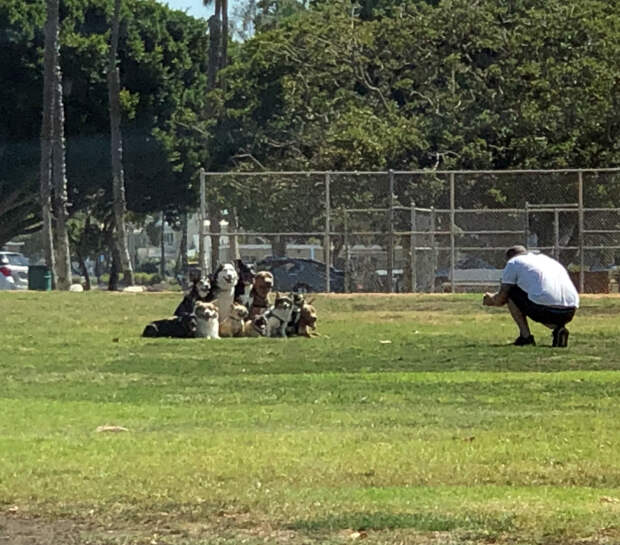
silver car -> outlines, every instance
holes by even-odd
[[[28,289],[28,259],[20,253],[14,252],[0,251],[0,290]]]

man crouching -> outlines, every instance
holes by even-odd
[[[557,261],[543,254],[528,252],[524,246],[516,245],[508,249],[505,255],[507,262],[502,274],[500,290],[494,294],[484,293],[483,306],[502,306],[506,304],[519,329],[520,334],[513,344],[517,346],[536,345],[535,340],[530,330],[527,317],[553,330],[553,347],[567,347],[569,333],[565,325],[572,320],[579,305],[579,296],[565,268]]]

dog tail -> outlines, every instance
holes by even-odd
[[[152,323],[149,323],[145,328],[142,334],[143,337],[157,337],[158,335],[158,329],[156,325]]]

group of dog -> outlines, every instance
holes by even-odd
[[[272,294],[274,279],[272,273],[265,271],[256,272],[254,266],[238,259],[233,263],[220,264],[211,277],[202,277],[199,271],[191,270],[189,282],[184,289],[184,298],[175,310],[173,317],[151,322],[145,328],[141,336],[147,337],[208,338],[215,339],[225,337],[277,337],[300,336],[311,337],[316,335],[317,312],[311,300],[306,301],[304,295],[297,293],[283,294],[276,292]]]

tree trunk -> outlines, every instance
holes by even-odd
[[[228,58],[227,54],[228,46],[228,0],[221,0],[221,35],[220,48],[219,65],[219,69],[225,68],[227,66]]]
[[[207,77],[207,84],[208,90],[216,89],[217,79],[217,73],[220,66],[221,47],[221,0],[215,0],[215,8],[214,15],[210,17],[208,21],[209,33],[209,61]]]
[[[239,237],[237,235],[229,236],[230,244],[230,249],[231,259],[240,259],[239,241]],[[236,209],[233,209],[229,226],[229,231],[234,233],[238,231],[238,218]]]
[[[286,257],[287,240],[285,236],[279,235],[271,238],[272,254],[273,257]]]
[[[214,272],[218,265],[220,260],[220,212],[216,205],[212,204],[208,204],[208,217],[210,221],[210,232],[213,233],[210,237],[211,241],[211,272]]]
[[[110,291],[114,291],[118,290],[119,286],[119,278],[120,258],[119,251],[114,239],[112,239],[110,248],[111,254],[112,259],[110,268],[108,290]],[[112,238],[114,235],[112,232]]]
[[[111,154],[113,197],[113,207],[115,226],[114,232],[115,236],[114,244],[118,250],[119,266],[123,273],[123,282],[127,285],[135,285],[134,276],[128,248],[126,227],[125,223],[126,205],[124,175],[122,160],[122,136],[120,127],[121,119],[120,96],[120,75],[118,67],[116,66],[120,19],[120,0],[115,0],[110,45],[108,70],[107,75],[111,133]]]
[[[165,222],[165,215],[163,211],[161,213],[161,223],[160,246],[160,273],[161,281],[164,281],[165,277],[165,263],[166,265],[165,256],[165,228],[164,230]]]
[[[76,249],[76,253],[81,273],[84,277],[84,291],[91,291],[91,285],[90,278],[83,254],[77,246]]]
[[[47,16],[45,26],[44,74],[43,95],[43,106],[41,138],[40,179],[40,196],[42,212],[42,222],[43,244],[46,263],[52,274],[52,280],[55,284],[56,274],[52,222],[51,196],[52,174],[52,148],[54,101],[54,73],[56,62],[58,43],[58,0],[47,0]]]
[[[188,230],[188,215],[186,211],[181,214],[181,238],[179,248],[179,253],[175,269],[175,271],[177,278],[181,277],[186,280],[188,280],[188,269],[189,269],[187,256],[188,236],[187,238]]]
[[[67,194],[66,161],[64,130],[64,113],[62,77],[57,55],[55,70],[55,94],[53,124],[53,134],[52,157],[53,167],[52,171],[54,192],[53,204],[55,220],[54,239],[55,259],[57,272],[57,289],[68,290],[72,282],[70,249],[66,223],[67,217]]]

